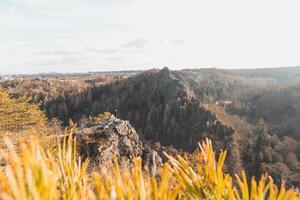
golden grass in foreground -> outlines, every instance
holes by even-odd
[[[104,169],[100,172],[95,172],[91,175],[87,173],[88,160],[83,162],[80,158],[76,157],[76,141],[70,136],[68,140],[64,139],[63,143],[59,147],[56,155],[46,152],[39,144],[37,140],[32,139],[30,143],[20,142],[20,154],[16,153],[12,145],[8,144],[10,150],[9,157],[9,164],[5,168],[3,173],[0,169],[0,199],[36,200],[41,199],[140,199],[235,199],[249,199],[253,200],[260,199],[300,199],[299,193],[292,190],[287,190],[282,186],[280,190],[274,185],[271,177],[263,176],[258,183],[253,178],[249,187],[244,172],[241,178],[237,177],[238,187],[234,187],[232,183],[233,178],[229,174],[224,174],[222,170],[224,162],[226,156],[226,152],[222,152],[217,162],[212,146],[211,141],[207,140],[199,146],[200,150],[196,157],[196,163],[191,163],[187,160],[179,156],[176,159],[168,155],[169,163],[164,165],[161,170],[161,174],[157,177],[152,177],[142,169],[141,159],[137,157],[134,161],[134,166],[131,168],[120,169],[116,163],[111,170]]]

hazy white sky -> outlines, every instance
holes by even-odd
[[[108,70],[141,69],[167,66],[173,69],[188,68],[211,67],[230,68],[291,66],[300,64],[300,0],[294,0],[199,0],[0,0],[0,74],[13,73],[34,73],[54,71],[65,72],[97,71]]]

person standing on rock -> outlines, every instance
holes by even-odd
[[[117,114],[118,110],[116,109],[115,108],[114,114],[117,119]]]

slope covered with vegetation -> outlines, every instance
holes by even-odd
[[[41,111],[37,105],[31,104],[29,103],[29,99],[23,98],[16,99],[10,98],[8,92],[0,91],[0,132],[19,132],[30,129],[35,128],[40,128],[45,126],[46,122],[46,118],[45,114]]]
[[[300,66],[296,66],[295,67],[291,67],[271,68],[251,69],[247,69],[233,70],[234,73],[247,77],[254,77],[267,78],[272,79],[279,83],[284,84],[291,84],[298,83],[300,80]]]
[[[162,70],[151,70],[132,77],[99,85],[82,80],[78,81],[61,79],[49,80],[14,80],[12,86],[9,81],[2,85],[16,98],[24,91],[33,97],[31,102],[40,102],[41,108],[44,109],[50,119],[57,118],[67,124],[70,118],[78,123],[79,127],[87,128],[85,122],[101,113],[108,111],[116,113],[119,118],[129,120],[136,129],[141,139],[151,146],[171,146],[174,150],[191,154],[197,149],[197,142],[207,137],[213,140],[213,144],[217,153],[222,149],[227,151],[228,157],[224,165],[224,171],[233,174],[239,174],[243,168],[249,176],[254,175],[258,177],[267,171],[273,178],[273,182],[280,186],[284,181],[288,187],[300,187],[300,154],[298,133],[299,109],[298,87],[279,83],[275,77],[255,76],[247,76],[243,74],[237,74],[231,70],[205,69],[193,70],[171,71],[166,68]],[[86,154],[93,153],[98,142],[92,133],[91,151]],[[283,76],[292,75],[287,72]]]

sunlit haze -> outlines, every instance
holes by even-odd
[[[208,0],[77,0],[0,0],[0,74],[15,73],[70,72],[100,71],[157,68],[167,66],[172,69],[209,67],[230,68],[246,68],[295,66],[300,64],[299,50],[300,44],[300,14],[299,10],[300,2],[296,0],[279,1],[275,0],[254,0],[250,1],[232,0],[222,1]]]

